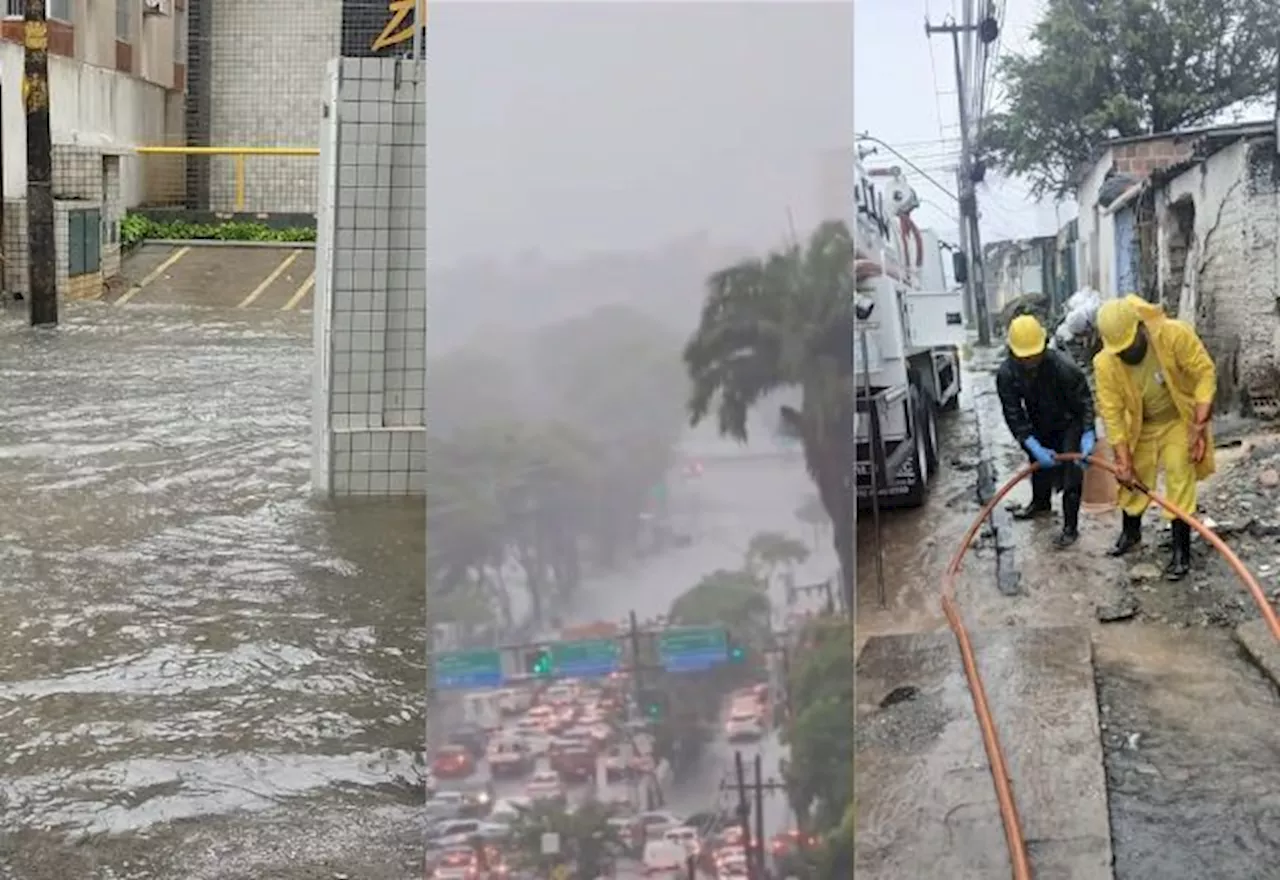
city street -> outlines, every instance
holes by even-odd
[[[0,407],[0,474],[11,502],[0,509],[0,607],[9,635],[0,663],[0,740],[5,741],[0,878],[303,878],[345,872],[374,880],[398,880],[420,873],[420,817],[413,805],[414,756],[422,736],[424,525],[421,500],[330,508],[309,495],[311,340],[309,318],[290,313],[70,304],[57,331],[32,331],[13,312],[0,319],[0,369],[7,381]]]
[[[701,473],[672,486],[669,497],[673,529],[691,536],[690,546],[666,550],[601,577],[588,578],[572,607],[561,615],[566,626],[601,620],[623,622],[633,610],[641,621],[665,614],[674,601],[706,574],[717,569],[741,569],[750,537],[762,531],[782,532],[809,543],[809,529],[796,517],[796,511],[814,492],[799,456],[764,443],[747,448],[703,436],[687,444],[686,460],[701,463]],[[787,755],[776,730],[759,742],[730,744],[721,734],[708,748],[698,766],[665,786],[665,808],[686,816],[722,807],[735,808],[738,802],[734,763],[734,751],[742,751],[749,786],[754,780],[754,758],[761,755],[765,782],[780,781],[780,761]],[[824,533],[810,560],[796,570],[796,583],[805,584],[835,577],[836,559]],[[794,823],[784,791],[765,792],[764,799],[766,837],[791,829]],[[522,781],[496,785],[497,797],[523,793]],[[778,612],[786,608],[785,589],[776,584],[770,598]],[[488,775],[483,767],[464,787],[483,785]],[[544,636],[555,639],[556,633],[548,628]]]

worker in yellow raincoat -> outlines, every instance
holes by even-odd
[[[1103,348],[1094,358],[1097,409],[1114,452],[1120,482],[1136,481],[1154,489],[1158,472],[1164,470],[1164,496],[1188,515],[1196,512],[1198,482],[1216,470],[1210,424],[1217,380],[1215,365],[1192,326],[1166,316],[1162,308],[1133,295],[1103,303],[1095,319]],[[1150,502],[1144,494],[1121,487],[1118,501],[1124,514],[1121,534],[1109,554],[1120,557],[1141,542],[1141,518]],[[1165,574],[1169,580],[1181,580],[1190,570],[1191,527],[1176,518],[1172,523],[1172,557]]]

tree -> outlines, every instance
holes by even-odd
[[[503,576],[504,567],[512,560],[522,568],[535,620],[542,620],[553,589],[561,597],[571,594],[580,584],[579,537],[587,525],[596,479],[591,469],[596,456],[591,444],[567,425],[514,422],[476,426],[430,444],[433,473],[439,475],[428,491],[428,578],[442,596],[459,589],[478,587],[496,600],[508,627],[511,623],[510,599]]]
[[[746,568],[761,577],[766,584],[771,584],[775,576],[781,571],[792,572],[795,566],[805,563],[809,556],[809,549],[799,540],[778,532],[759,532],[750,539],[746,554]]]
[[[589,525],[596,545],[608,563],[637,534],[641,513],[662,513],[655,508],[655,487],[661,486],[672,465],[672,453],[682,430],[681,408],[688,383],[679,363],[680,341],[667,327],[625,306],[605,306],[580,317],[562,321],[540,330],[531,341],[531,357],[537,374],[549,390],[547,404],[555,415],[592,440],[598,451],[597,473],[599,484]]]
[[[668,613],[668,623],[677,626],[701,626],[720,625],[725,627],[738,638],[750,640],[759,645],[762,636],[768,633],[771,613],[771,604],[759,578],[746,571],[717,570],[703,577],[698,583],[675,600]]]
[[[981,150],[1002,172],[1030,180],[1034,194],[1068,195],[1080,166],[1091,160],[1098,144],[1106,139],[1164,132],[1206,123],[1233,105],[1274,93],[1280,6],[1272,0],[1060,0],[1050,0],[1032,33],[1033,51],[1006,55],[998,74],[1007,109],[985,119]]]
[[[785,738],[791,748],[791,758],[786,774],[789,799],[804,828],[826,834],[840,825],[852,801],[853,784],[852,773],[831,773],[833,767],[851,768],[853,759],[853,651],[851,634],[846,621],[823,617],[810,626],[801,642],[806,645],[792,671],[791,696],[795,712],[785,731]]]
[[[833,541],[840,564],[842,586],[848,608],[854,607],[854,478],[849,464],[853,430],[853,347],[854,243],[846,224],[836,221],[822,224],[807,241],[721,270],[710,277],[699,326],[686,347],[683,358],[693,386],[689,404],[691,423],[697,425],[715,409],[720,433],[746,443],[749,411],[766,396],[783,388],[798,388],[802,394],[799,408],[782,406],[780,414],[786,430],[801,440],[806,465],[833,525]]]
[[[594,880],[610,871],[616,855],[622,852],[624,845],[608,821],[612,814],[608,807],[590,800],[571,813],[556,805],[538,804],[521,816],[513,826],[512,837],[521,866],[536,871],[538,877],[549,877],[558,865],[570,865],[575,880]],[[560,853],[544,854],[541,849],[545,834],[558,834]]]

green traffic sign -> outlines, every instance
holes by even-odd
[[[666,630],[659,634],[659,649],[665,655],[720,652],[727,651],[728,638],[726,630],[719,627],[686,627],[688,628]]]
[[[434,657],[434,676],[437,688],[447,690],[469,689],[500,686],[504,679],[500,652],[494,648],[440,653]]]

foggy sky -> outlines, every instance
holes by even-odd
[[[851,147],[853,88],[852,4],[841,2],[557,2],[499,3],[441,0],[430,4],[428,28],[428,249],[434,268],[477,257],[504,259],[532,251],[556,260],[604,250],[646,250],[678,237],[705,232],[716,242],[764,248],[787,236],[789,206],[801,233],[818,221],[822,154]]]

